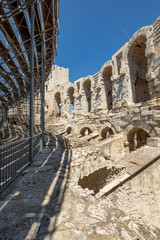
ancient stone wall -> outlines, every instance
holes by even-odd
[[[56,125],[56,133],[63,133],[67,135],[71,135],[77,138],[81,137],[82,127],[87,129],[84,135],[99,133],[95,140],[100,141],[105,138],[110,137],[111,133],[116,134],[122,133],[125,137],[124,146],[130,150],[133,142],[137,141],[136,146],[145,145],[147,137],[160,137],[160,132],[159,128],[160,122],[160,103],[159,96],[160,60],[159,39],[160,19],[158,18],[151,26],[141,27],[132,37],[129,42],[125,44],[112,56],[112,60],[106,62],[102,67],[98,73],[79,79],[72,83],[68,80],[68,69],[62,68],[56,66],[52,73],[53,76],[46,85],[46,123],[50,129],[52,124],[59,122],[59,132]],[[136,139],[132,139],[127,134],[131,135],[132,132]],[[108,127],[108,131],[103,130]],[[146,133],[140,133],[141,130]]]
[[[139,174],[135,177],[120,187],[112,193],[103,199],[104,200],[106,204],[111,205],[118,208],[119,209],[123,210],[132,217],[137,220],[142,219],[147,222],[159,226],[160,212],[160,197],[159,193],[160,181],[160,160],[159,160],[144,171]]]

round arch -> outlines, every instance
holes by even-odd
[[[100,74],[103,75],[104,70],[106,67],[110,67],[113,68],[113,64],[112,60],[105,62],[100,71]]]
[[[130,40],[129,40],[127,48],[126,56],[128,56],[128,53],[135,40],[142,36],[143,36],[147,37],[145,38],[148,39],[148,36],[151,34],[152,26],[146,26],[141,28],[135,32]]]
[[[101,131],[101,135],[102,139],[105,139],[111,136],[111,135],[115,135],[114,134],[111,128],[106,127],[102,129],[104,130]]]
[[[147,138],[151,137],[150,136],[149,133],[147,133],[144,129],[136,127],[133,127],[129,132],[127,135],[127,139],[129,144],[129,151],[133,151],[147,144]]]
[[[83,127],[80,131],[81,136],[83,136],[88,135],[92,133],[92,131],[88,126],[84,126],[86,127]]]
[[[127,59],[129,68],[129,72],[131,81],[131,86],[133,98],[134,103],[144,102],[148,100],[150,100],[151,97],[149,91],[148,82],[146,78],[146,74],[148,73],[148,60],[145,53],[146,52],[147,40],[147,32],[146,27],[141,29],[134,34],[132,38],[129,42],[128,46]]]
[[[109,122],[104,124],[100,127],[99,131],[100,135],[101,133],[103,130],[103,129],[107,128],[112,130],[113,134],[117,134],[116,133],[114,126],[110,123]]]
[[[124,131],[125,131],[127,135],[129,131],[130,132],[133,128],[139,128],[144,130],[148,133],[150,137],[157,137],[158,135],[156,131],[151,124],[149,124],[143,121],[133,121],[133,122],[128,124],[125,129]]]

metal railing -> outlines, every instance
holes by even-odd
[[[3,144],[0,148],[0,193],[27,167],[29,166],[31,162],[30,159],[29,155],[30,145],[30,137],[26,137],[26,138],[9,143]],[[33,138],[33,158],[34,158],[38,155],[42,148],[42,135],[41,133],[36,135]]]

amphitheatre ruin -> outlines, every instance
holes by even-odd
[[[160,16],[149,26],[145,26],[135,32],[130,40],[121,47],[101,68],[96,74],[83,77],[73,82],[69,82],[69,69],[55,65],[48,73],[45,85],[44,111],[45,117],[44,146],[32,161],[24,168],[22,172],[2,193],[0,200],[0,239],[27,240],[35,239],[54,240],[68,239],[73,240],[152,240],[160,240]],[[25,160],[28,156],[26,146],[29,122],[29,112],[26,108],[28,100],[6,110],[8,118],[1,129],[1,149],[9,138],[13,145],[16,137],[22,136],[20,147],[16,149],[17,159]],[[34,107],[34,133],[40,133],[41,117],[39,111]],[[2,173],[9,167],[8,178],[11,170],[12,163],[17,160],[1,164]],[[36,92],[34,100],[38,102],[41,92]],[[0,154],[5,158],[5,154],[1,150]],[[2,185],[5,177],[1,175]],[[36,145],[40,146],[36,138]],[[13,150],[11,155],[16,154]]]

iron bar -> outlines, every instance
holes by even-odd
[[[33,160],[33,128],[34,114],[33,110],[34,111],[33,107],[34,101],[34,0],[31,0],[31,40],[30,44],[31,48],[30,59],[30,162],[34,161]]]
[[[45,130],[44,126],[45,122],[45,118],[44,103],[45,82],[45,69],[44,54],[44,41],[42,41],[41,48],[41,123],[42,139],[42,147],[44,147],[44,130]]]

